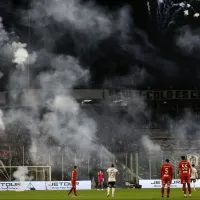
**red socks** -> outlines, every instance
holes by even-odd
[[[163,188],[162,186],[161,191],[162,197],[164,194],[164,186]]]
[[[188,191],[190,195],[191,193],[191,186],[189,182],[188,184]]]
[[[186,193],[186,184],[183,184],[183,189],[185,195]]]
[[[170,192],[170,187],[167,187],[167,196],[169,196]]]
[[[76,188],[73,188],[74,192],[74,195],[76,195]]]
[[[68,193],[69,196],[73,190],[74,192],[75,197],[77,195],[76,192],[76,188],[71,188],[69,192]]]

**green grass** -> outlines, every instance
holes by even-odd
[[[106,190],[102,191],[93,190],[89,191],[84,191],[82,190],[78,191],[78,197],[75,197],[75,199],[80,200],[102,200],[106,199],[127,200],[157,200],[162,199],[160,193],[160,189],[117,189],[115,193],[115,197],[106,198]],[[31,191],[19,192],[4,191],[0,192],[0,200],[61,200],[74,198],[72,194],[71,197],[67,197],[67,191]],[[170,199],[177,200],[185,199],[183,197],[183,195],[181,189],[171,189],[171,194]],[[200,189],[197,189],[197,191],[192,193],[192,197],[188,199],[193,199],[200,200]]]

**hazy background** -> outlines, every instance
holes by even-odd
[[[28,4],[23,1],[17,3],[13,1],[2,3],[0,11],[0,56],[1,60],[0,73],[0,80],[1,92],[5,91],[9,100],[8,104],[2,108],[0,124],[2,140],[6,140],[10,153],[17,149],[17,153],[5,161],[5,165],[38,165],[42,164],[51,165],[59,178],[65,179],[64,173],[68,174],[74,164],[81,166],[80,173],[82,179],[91,178],[95,170],[101,168],[106,169],[113,161],[124,173],[121,179],[126,179],[127,171],[125,165],[137,174],[137,165],[140,166],[140,175],[149,179],[149,171],[151,166],[154,177],[158,177],[158,170],[163,160],[169,157],[175,167],[180,155],[174,156],[174,152],[181,148],[180,153],[196,153],[199,147],[197,143],[190,144],[190,140],[199,140],[198,114],[193,107],[197,108],[199,102],[185,102],[147,101],[137,93],[133,93],[134,97],[126,97],[122,94],[114,95],[109,99],[98,102],[98,107],[91,104],[86,105],[76,100],[72,94],[74,88],[105,89],[154,89],[195,89],[199,87],[199,27],[198,1],[189,1],[187,6],[181,1],[122,1],[112,3],[75,0],[56,0],[36,1],[32,0]],[[192,139],[188,138],[192,135]]]

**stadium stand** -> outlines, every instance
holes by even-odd
[[[134,113],[128,112],[128,106],[107,106],[103,102],[101,106],[92,104],[88,104],[84,107],[80,100],[83,111],[97,123],[96,142],[101,145],[114,156],[113,161],[120,165],[125,179],[128,177],[132,179],[136,176],[136,165],[138,165],[138,176],[141,178],[159,178],[159,169],[162,162],[167,156],[176,170],[178,160],[179,162],[181,154],[192,154],[198,152],[198,147],[200,140],[199,136],[193,139],[189,136],[192,134],[187,134],[184,139],[181,138],[173,132],[180,124],[180,116],[182,116],[187,112],[188,102],[179,101],[169,102],[164,103],[163,101],[147,102],[150,109],[154,109],[150,118],[143,116],[138,116]],[[10,126],[6,127],[6,138],[1,142],[8,145],[11,150],[6,159],[2,159],[5,165],[9,164],[14,165],[31,165],[32,161],[28,150],[30,147],[30,141],[27,139],[23,140],[21,136],[27,135],[27,131],[19,122]],[[110,161],[105,158],[101,160],[96,155],[92,155],[90,161],[79,159],[80,169],[80,178],[83,179],[94,175],[95,171],[100,168],[107,168],[107,166]],[[198,102],[197,100],[192,102],[192,116],[194,121],[200,119]],[[156,151],[152,149],[148,149],[142,141],[142,137],[146,135],[149,138],[153,145],[157,145],[161,148]],[[58,151],[57,162],[53,163],[56,167],[61,165],[61,154],[63,153],[55,149],[55,151]],[[52,179],[61,179],[61,172],[56,172]],[[168,118],[173,119],[173,121],[178,122],[173,124],[173,129],[169,129],[170,126]],[[63,166],[66,169],[70,168],[72,164]],[[138,162],[136,161],[135,154],[138,153]],[[40,162],[40,164],[49,164]],[[8,137],[12,135],[16,137]],[[23,150],[25,154],[22,153]]]

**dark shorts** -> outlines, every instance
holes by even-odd
[[[190,181],[195,183],[196,181],[196,179],[190,179]]]
[[[108,182],[108,187],[113,188],[115,187],[115,182]]]

